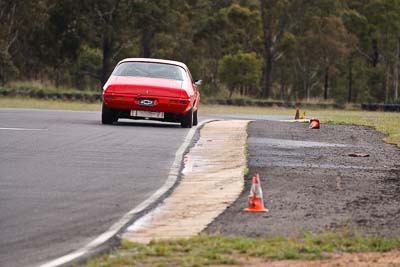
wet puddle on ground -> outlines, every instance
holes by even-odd
[[[280,147],[291,148],[302,148],[323,147],[352,147],[352,145],[344,144],[338,144],[322,142],[305,141],[299,140],[278,139],[270,138],[264,138],[250,137],[248,140],[249,143],[256,144],[262,144],[270,146]]]
[[[186,154],[188,155],[185,155],[184,160],[184,166],[182,171],[180,172],[184,175],[188,174],[188,173],[192,172],[193,168],[193,160],[190,154]]]
[[[219,164],[218,162],[210,162],[210,160],[208,160],[206,156],[198,155],[187,154],[184,156],[183,167],[181,174],[184,176],[194,172],[197,173],[204,173],[208,171]]]
[[[264,162],[257,160],[251,160],[251,165],[257,167],[279,167],[300,168],[310,168],[331,169],[353,169],[364,170],[385,171],[389,171],[393,170],[389,168],[379,168],[363,166],[334,164],[322,164],[304,163],[298,162],[300,163],[292,162],[272,161]]]
[[[389,169],[383,168],[378,168],[364,165],[366,161],[359,161],[358,164],[353,164],[349,162],[351,164],[334,164],[330,162],[321,163],[317,164],[312,162],[314,159],[310,159],[310,153],[306,157],[303,149],[312,148],[328,148],[332,149],[339,148],[366,148],[366,146],[321,142],[298,140],[282,139],[270,138],[250,137],[247,142],[253,146],[264,146],[272,148],[272,151],[269,151],[269,156],[264,155],[263,161],[258,155],[250,158],[250,165],[258,167],[278,167],[301,168],[311,168],[334,169],[350,169],[365,170],[386,171]],[[343,160],[348,157],[347,152],[343,152]],[[278,153],[276,153],[275,148],[277,149]],[[275,153],[271,154],[273,150]],[[328,151],[326,154],[329,155]]]

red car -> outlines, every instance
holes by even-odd
[[[201,84],[201,80],[194,81],[186,65],[180,62],[167,60],[142,58],[128,58],[119,62],[103,88],[102,124],[111,124],[115,122],[120,118],[137,119],[147,119],[164,121],[169,122],[179,122],[182,127],[189,128],[198,123],[198,109],[200,101],[200,95],[197,88]]]

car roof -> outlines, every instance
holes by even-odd
[[[184,63],[177,61],[160,59],[148,58],[125,58],[118,63],[118,65],[122,63],[129,62],[146,62],[157,63],[175,65],[180,66],[186,70],[188,69],[186,65]]]

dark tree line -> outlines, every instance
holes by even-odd
[[[0,0],[0,84],[5,84],[15,81],[36,81],[50,83],[56,86],[74,87],[83,90],[99,90],[118,61],[126,57],[148,57],[172,59],[186,62],[196,78],[204,79],[203,93],[210,95],[226,94],[289,100],[332,99],[343,102],[377,101],[384,102],[399,101],[400,13],[400,0],[221,0],[217,1],[205,0],[36,0]]]

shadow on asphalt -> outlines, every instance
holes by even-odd
[[[99,125],[105,127],[109,126],[110,127],[143,127],[164,128],[168,128],[172,129],[174,128],[181,129],[181,127],[179,123],[158,122],[159,121],[149,121],[141,120],[137,121],[131,120],[132,121],[126,120],[117,122],[112,125],[106,125],[102,124],[100,120],[88,120],[80,121],[72,120],[67,122],[70,124],[95,125]]]
[[[115,123],[114,122],[113,126],[132,127],[146,127],[165,128],[181,128],[180,124],[168,123],[162,122],[148,121],[132,121],[130,122],[126,121],[123,121]]]

